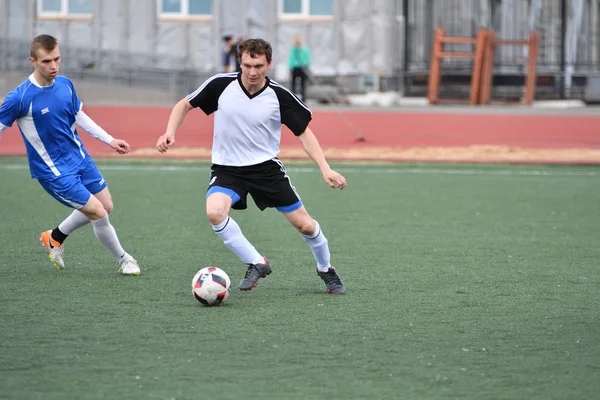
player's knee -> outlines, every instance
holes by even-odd
[[[105,210],[108,214],[112,213],[114,209],[114,205],[112,201],[106,202],[108,203],[103,204],[103,206]]]
[[[227,212],[225,208],[217,207],[210,207],[212,208],[207,208],[206,212],[208,220],[210,221],[212,225],[217,225],[224,221],[227,217]]]
[[[104,207],[96,207],[98,208],[88,209],[80,209],[81,212],[88,217],[91,221],[97,220],[103,218],[108,214],[107,210],[104,209]]]
[[[296,226],[296,227],[303,235],[312,236],[315,232],[316,228],[316,224],[314,220],[311,218],[306,218],[299,221],[299,222]]]
[[[100,219],[103,218],[108,215],[108,212],[104,209],[102,209],[98,211],[97,216],[98,218],[96,219]]]

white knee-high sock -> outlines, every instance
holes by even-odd
[[[313,235],[309,236],[302,234],[303,239],[310,247],[313,253],[314,258],[317,262],[317,269],[321,272],[325,272],[329,270],[330,264],[330,251],[328,245],[328,241],[321,229],[319,223],[315,220],[316,227]]]
[[[264,262],[263,258],[251,243],[246,239],[237,223],[229,215],[223,222],[217,225],[211,225],[216,234],[223,240],[225,245],[245,264],[255,264]]]
[[[77,229],[91,222],[88,217],[78,210],[74,210],[65,220],[58,225],[59,230],[66,235],[70,234]]]
[[[120,263],[131,257],[128,253],[125,252],[120,243],[114,228],[110,223],[108,214],[100,219],[91,221],[95,235],[112,254],[117,260]]]

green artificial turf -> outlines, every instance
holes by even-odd
[[[332,261],[346,283],[347,296],[328,296],[316,273],[311,251],[291,225],[275,210],[258,211],[250,200],[249,210],[231,212],[250,241],[270,260],[274,272],[249,293],[236,288],[246,268],[223,244],[206,219],[204,194],[208,181],[208,165],[202,163],[97,161],[112,193],[116,208],[110,218],[125,249],[137,258],[143,271],[139,278],[119,276],[117,263],[96,238],[89,225],[73,233],[65,243],[66,270],[53,268],[38,240],[40,232],[56,227],[71,211],[50,198],[29,174],[24,158],[4,157],[0,159],[0,398],[15,399],[472,399],[591,399],[600,392],[600,276],[598,239],[600,235],[600,167],[551,166],[419,165],[335,165],[349,180],[347,191],[330,190],[312,164],[289,164],[289,173],[310,214],[319,221],[331,247]],[[208,265],[220,266],[232,279],[232,293],[221,307],[204,308],[191,295],[191,280],[197,270]]]

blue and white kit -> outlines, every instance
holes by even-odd
[[[80,126],[94,137],[107,143],[115,139],[93,122],[82,110],[82,104],[71,81],[65,76],[57,76],[50,86],[41,86],[32,75],[7,95],[0,109],[0,134],[16,121],[25,143],[31,176],[39,180],[46,191],[60,202],[74,208],[79,208],[85,205],[91,194],[95,194],[106,187],[106,183],[91,159],[76,131],[76,125]]]

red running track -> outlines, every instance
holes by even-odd
[[[525,115],[433,112],[343,111],[315,110],[310,125],[324,148],[348,148],[393,147],[407,148],[416,147],[467,147],[473,145],[494,145],[516,147],[524,149],[600,149],[600,116],[570,115],[551,115],[529,114]],[[127,140],[134,149],[154,147],[158,136],[163,133],[170,113],[170,108],[114,107],[90,107],[85,108],[86,112],[101,126],[115,137]],[[210,147],[212,142],[212,116],[207,117],[199,110],[192,110],[177,135],[177,145],[188,147]],[[15,125],[3,134],[0,143],[0,155],[21,155],[25,153],[22,139]],[[82,132],[81,136],[88,151],[95,156],[113,156],[113,150]],[[282,136],[282,148],[300,147],[299,141],[287,129]],[[356,131],[365,136],[365,142],[358,142]]]

